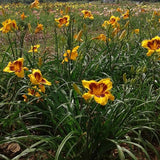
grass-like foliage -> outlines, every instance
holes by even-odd
[[[153,4],[130,4],[116,5],[81,3],[40,3],[36,0],[30,4],[4,4],[0,6],[0,19],[1,23],[0,30],[0,39],[1,43],[0,56],[0,159],[9,160],[21,160],[25,159],[48,160],[131,160],[146,159],[151,160],[154,158],[160,159],[160,155],[158,149],[159,145],[160,101],[160,39],[159,35],[160,27],[160,18],[159,3]]]

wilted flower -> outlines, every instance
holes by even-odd
[[[30,8],[39,8],[39,0],[36,0],[32,3],[31,4]]]
[[[150,40],[143,40],[142,43],[142,47],[147,48],[148,49],[147,56],[151,56],[154,52],[156,52],[160,53],[160,37],[157,36],[155,37]]]
[[[31,49],[27,52],[35,52],[33,53],[38,52],[38,49],[40,46],[38,43],[37,45],[31,46]]]
[[[32,74],[29,74],[28,77],[29,77],[32,84],[37,85],[51,85],[51,82],[48,81],[44,78],[43,77],[40,70],[38,69],[33,69],[32,72]]]
[[[24,76],[24,70],[28,70],[28,68],[27,67],[23,67],[23,64],[24,58],[19,58],[19,59],[12,62],[9,62],[7,66],[8,67],[6,67],[2,70],[5,72],[10,72],[8,73],[14,72],[18,77],[23,78]]]
[[[18,30],[18,28],[15,20],[8,19],[3,22],[2,23],[3,26],[0,30],[1,31],[3,32],[1,33],[8,33],[10,31],[14,30]]]
[[[43,30],[43,25],[42,24],[38,24],[35,30],[35,33],[37,33]]]
[[[68,26],[69,24],[70,16],[66,15],[62,17],[54,20],[57,22],[58,22],[58,27],[61,28],[63,26]]]
[[[68,63],[68,59],[72,60],[76,60],[76,59],[78,55],[77,51],[79,47],[80,46],[77,46],[73,48],[71,52],[71,50],[67,50],[64,54],[63,56],[65,57],[63,61],[62,62],[63,64],[65,60],[66,63],[67,61]]]
[[[95,80],[85,81],[87,80],[82,80],[82,85],[89,90],[88,92],[83,94],[82,97],[86,100],[90,100],[88,99],[94,98],[94,100],[98,103],[102,105],[106,105],[108,101],[108,99],[112,100],[112,101],[114,100],[114,96],[112,95],[110,91],[112,88],[112,83],[110,79],[111,78],[105,78],[107,79],[103,79],[97,82]]]
[[[27,17],[24,13],[24,11],[21,15],[21,19],[23,20]]]
[[[79,34],[74,35],[74,39],[77,41],[83,42],[83,40],[81,38],[83,31],[81,30],[77,33]]]
[[[86,18],[93,19],[94,19],[93,14],[92,16],[91,11],[85,10],[80,11],[83,13],[85,20]]]
[[[95,39],[106,42],[107,41],[107,37],[103,34],[100,34],[99,36],[92,38],[93,41]],[[109,39],[108,39],[109,41],[111,40]]]

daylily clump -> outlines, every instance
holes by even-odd
[[[6,67],[2,70],[5,72],[10,72],[8,73],[14,72],[18,77],[23,78],[24,76],[24,70],[28,70],[28,68],[27,67],[23,67],[23,64],[24,58],[20,58],[12,62],[9,62],[7,66],[8,67]]]
[[[69,15],[65,15],[62,17],[54,20],[58,23],[58,27],[61,28],[63,26],[68,26],[69,25],[70,17]]]
[[[62,62],[62,63],[67,62],[68,62],[69,58],[71,60],[76,60],[76,59],[78,55],[77,51],[79,47],[80,46],[77,46],[75,47],[71,50],[67,50],[64,54],[63,56],[65,57],[63,61]]]
[[[1,29],[0,27],[0,31],[2,31],[2,33],[7,33],[14,30],[18,30],[18,27],[15,20],[8,19],[3,22],[2,23],[3,27]]]
[[[92,16],[91,11],[85,10],[80,11],[83,13],[84,17],[84,19],[89,18],[90,19],[94,19],[93,14]]]
[[[147,56],[151,56],[154,52],[156,52],[160,53],[160,37],[158,36],[155,37],[150,40],[143,40],[142,43],[142,47],[144,47],[144,48],[148,49]]]
[[[110,91],[112,88],[112,83],[110,79],[111,78],[105,78],[107,79],[103,79],[97,82],[98,81],[92,80],[88,81],[84,80],[82,80],[82,85],[89,90],[88,92],[83,94],[82,97],[86,100],[90,100],[88,99],[94,98],[94,99],[98,104],[105,105],[107,104],[108,100],[109,99],[113,101],[114,100],[114,96],[112,95]]]

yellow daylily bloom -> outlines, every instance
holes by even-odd
[[[21,15],[21,19],[23,20],[27,17],[24,13],[24,11]]]
[[[38,24],[35,30],[35,33],[37,33],[43,30],[43,25],[42,24]]]
[[[94,98],[94,101],[95,99],[96,103],[98,103],[102,105],[106,105],[108,101],[108,99],[112,100],[112,101],[114,100],[114,96],[112,95],[110,91],[112,88],[112,83],[110,79],[111,78],[105,78],[107,79],[103,79],[97,82],[98,81],[92,80],[88,81],[84,80],[82,80],[82,85],[89,90],[88,92],[83,94],[82,97],[86,100],[90,100],[88,99]]]
[[[58,23],[58,27],[61,28],[63,26],[68,26],[69,24],[70,16],[69,15],[65,15],[62,17],[54,20]]]
[[[28,68],[27,67],[23,67],[23,64],[24,58],[19,58],[19,59],[12,62],[9,62],[7,66],[8,67],[6,67],[2,70],[5,72],[10,72],[8,73],[14,72],[18,77],[23,78],[24,76],[24,70],[28,70]]]
[[[0,27],[0,31],[2,31],[2,33],[8,33],[10,31],[14,30],[18,30],[18,27],[15,20],[8,19],[3,22],[2,23],[3,27],[1,29]]]
[[[91,11],[85,10],[80,11],[83,13],[84,17],[84,19],[89,18],[90,19],[94,19],[93,14],[92,16]]]
[[[30,8],[39,8],[39,0],[36,0],[32,3],[31,4]]]
[[[122,13],[123,19],[125,19],[129,18],[129,10],[127,10],[123,15]]]
[[[118,21],[121,19],[119,17],[111,16],[109,21],[104,21],[104,24],[103,22],[102,27],[107,28],[108,25],[112,25],[114,27],[119,26]]]
[[[41,96],[39,92],[40,92],[37,88],[37,86],[32,87],[34,88],[28,88],[28,95],[32,96],[39,97]]]
[[[68,62],[68,59],[72,60],[76,60],[76,59],[78,55],[77,51],[79,47],[80,46],[77,46],[73,48],[71,52],[71,50],[67,50],[64,54],[63,56],[65,57],[63,61],[62,62],[62,63],[67,62]]]
[[[144,47],[144,48],[148,49],[147,56],[151,56],[154,52],[156,52],[160,53],[160,37],[158,36],[155,37],[150,40],[143,40],[142,43],[142,47]]]
[[[43,77],[41,71],[38,69],[33,69],[32,72],[32,74],[29,74],[28,77],[29,77],[32,84],[37,85],[51,85],[51,82],[48,81],[44,78]]]
[[[35,52],[33,53],[38,52],[38,49],[40,46],[38,43],[37,45],[31,46],[31,49],[27,52]]]

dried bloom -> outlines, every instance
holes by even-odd
[[[81,38],[83,31],[84,30],[81,30],[77,33],[79,34],[74,35],[74,38],[76,41],[83,42],[83,40]]]
[[[101,34],[98,36],[91,39],[94,40],[95,39],[106,42],[107,40],[110,41],[110,39],[106,39],[108,38],[103,34]]]

